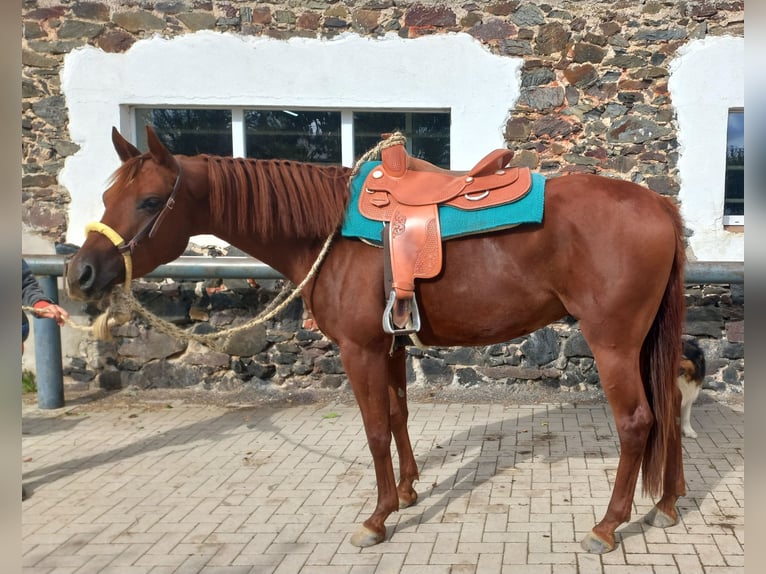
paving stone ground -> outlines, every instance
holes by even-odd
[[[75,402],[51,412],[25,400],[22,425],[23,483],[30,496],[22,505],[22,554],[24,574],[106,573],[125,574],[383,574],[585,574],[720,574],[744,572],[744,402],[705,395],[693,409],[693,423],[700,436],[683,440],[687,495],[680,500],[681,523],[664,530],[641,522],[654,503],[641,496],[639,482],[632,520],[617,530],[617,550],[600,556],[582,552],[578,542],[605,512],[616,470],[619,447],[607,404],[515,404],[511,402],[411,402],[410,431],[421,474],[418,503],[389,517],[387,542],[362,550],[349,544],[350,533],[372,512],[376,497],[374,475],[358,409],[347,401],[286,406],[209,405],[178,399],[113,403]]]

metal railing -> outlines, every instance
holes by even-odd
[[[182,256],[170,263],[160,266],[144,277],[149,278],[195,279],[200,280],[212,278],[231,279],[281,279],[282,275],[264,263],[249,257],[222,257]],[[35,360],[38,395],[38,406],[42,409],[56,409],[64,406],[64,394],[60,328],[55,321],[34,317]],[[694,261],[686,264],[685,280],[686,284],[744,284],[744,262],[704,262]],[[55,302],[59,301],[57,278],[63,276],[65,255],[23,255],[47,296]]]

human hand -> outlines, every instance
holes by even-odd
[[[68,312],[63,308],[58,305],[44,301],[40,301],[34,305],[35,313],[36,317],[45,318],[50,318],[55,320],[59,326],[63,325],[69,316]]]

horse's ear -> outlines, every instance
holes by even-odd
[[[173,168],[176,166],[176,161],[172,154],[165,146],[152,128],[148,125],[146,126],[148,147],[154,161],[158,164]]]
[[[141,154],[140,150],[124,138],[119,132],[116,127],[112,127],[112,141],[116,151],[122,162],[124,162],[133,157],[135,157]]]

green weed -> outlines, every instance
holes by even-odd
[[[22,372],[22,381],[21,381],[23,393],[33,393],[37,392],[37,389],[35,373],[27,369],[23,369]]]

